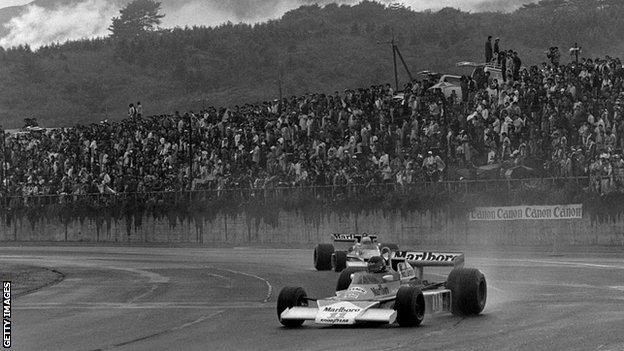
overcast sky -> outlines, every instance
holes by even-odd
[[[11,6],[22,5],[26,4],[32,1],[33,0],[0,0],[0,8],[9,7]]]
[[[4,24],[5,34],[0,39],[0,47],[10,47],[26,43],[35,48],[50,43],[109,35],[108,29],[112,17],[119,14],[118,0],[81,0],[57,7],[47,8],[32,6],[19,16]],[[361,0],[161,0],[164,16],[162,27],[169,27],[191,25],[217,25],[228,21],[254,23],[280,17],[287,11],[302,5],[316,2],[323,4],[334,2],[345,4],[354,4]],[[401,2],[415,10],[436,9],[446,6],[454,7],[469,11],[490,10],[512,11],[523,4],[534,0],[380,0],[384,3]],[[28,3],[33,0],[0,0],[0,8]]]

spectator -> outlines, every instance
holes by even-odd
[[[548,52],[547,54],[547,58],[549,58],[551,63],[551,66],[555,69],[559,67],[560,59],[561,55],[559,50],[558,47],[551,47]]]
[[[134,119],[136,116],[136,109],[133,103],[132,102],[129,106],[128,114],[128,118],[130,119]]]
[[[485,62],[488,63],[492,61],[493,56],[492,37],[493,36],[488,36],[487,40],[485,44]]]
[[[551,176],[591,176],[594,186],[602,192],[611,191],[622,184],[624,132],[622,117],[624,78],[621,61],[614,58],[588,60],[572,65],[536,66],[523,70],[516,51],[500,52],[507,82],[480,79],[480,85],[467,76],[461,79],[462,101],[457,103],[428,88],[431,83],[424,81],[407,85],[400,99],[387,84],[329,95],[312,94],[259,104],[245,104],[229,109],[209,107],[200,111],[138,118],[142,108],[130,104],[127,119],[68,128],[21,131],[7,136],[7,164],[6,191],[13,195],[76,194],[219,189],[238,187],[267,188],[281,186],[365,184],[385,182],[405,185],[421,181],[446,179],[455,176],[448,169],[499,162],[505,167],[516,164],[536,168]]]
[[[499,41],[500,43],[500,38],[497,37],[495,40],[495,42],[493,48],[493,54],[497,57],[500,52]]]

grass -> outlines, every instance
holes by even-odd
[[[0,276],[3,281],[11,280],[11,290],[13,298],[25,295],[31,293],[47,286],[55,284],[61,281],[65,277],[62,273],[53,269],[28,265],[8,263],[3,263],[0,267]]]

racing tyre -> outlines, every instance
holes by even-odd
[[[419,288],[410,286],[403,286],[398,290],[395,302],[394,308],[397,312],[397,323],[402,327],[411,327],[420,325],[424,319],[425,311],[425,302],[423,293]]]
[[[336,291],[346,290],[349,286],[351,283],[351,274],[357,272],[366,270],[366,268],[362,267],[348,267],[342,271],[338,279],[338,281],[336,287]]]
[[[399,247],[397,244],[391,243],[384,243],[380,244],[380,249],[382,249],[385,247],[387,247],[391,252],[395,252],[399,251]]]
[[[331,263],[331,258],[334,251],[334,248],[332,244],[320,244],[315,247],[314,253],[314,264],[316,269],[320,271],[326,270],[330,270],[332,268]]]
[[[340,272],[344,270],[346,268],[347,254],[345,251],[336,251],[332,256],[332,266],[335,272]]]
[[[451,290],[451,310],[453,314],[466,316],[473,315],[478,315],[485,307],[487,295],[487,285],[485,277],[478,269],[468,268],[458,268],[451,271],[445,284],[447,289]]]
[[[284,287],[281,291],[278,297],[277,306],[277,313],[278,319],[283,326],[290,328],[300,327],[303,324],[304,320],[283,320],[281,317],[281,313],[288,308],[299,306],[306,306],[308,305],[305,291],[300,287]]]

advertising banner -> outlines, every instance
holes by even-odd
[[[572,204],[570,205],[543,205],[527,206],[487,207],[478,207],[469,212],[469,221],[496,221],[519,220],[547,220],[570,219],[582,219],[582,204]]]

